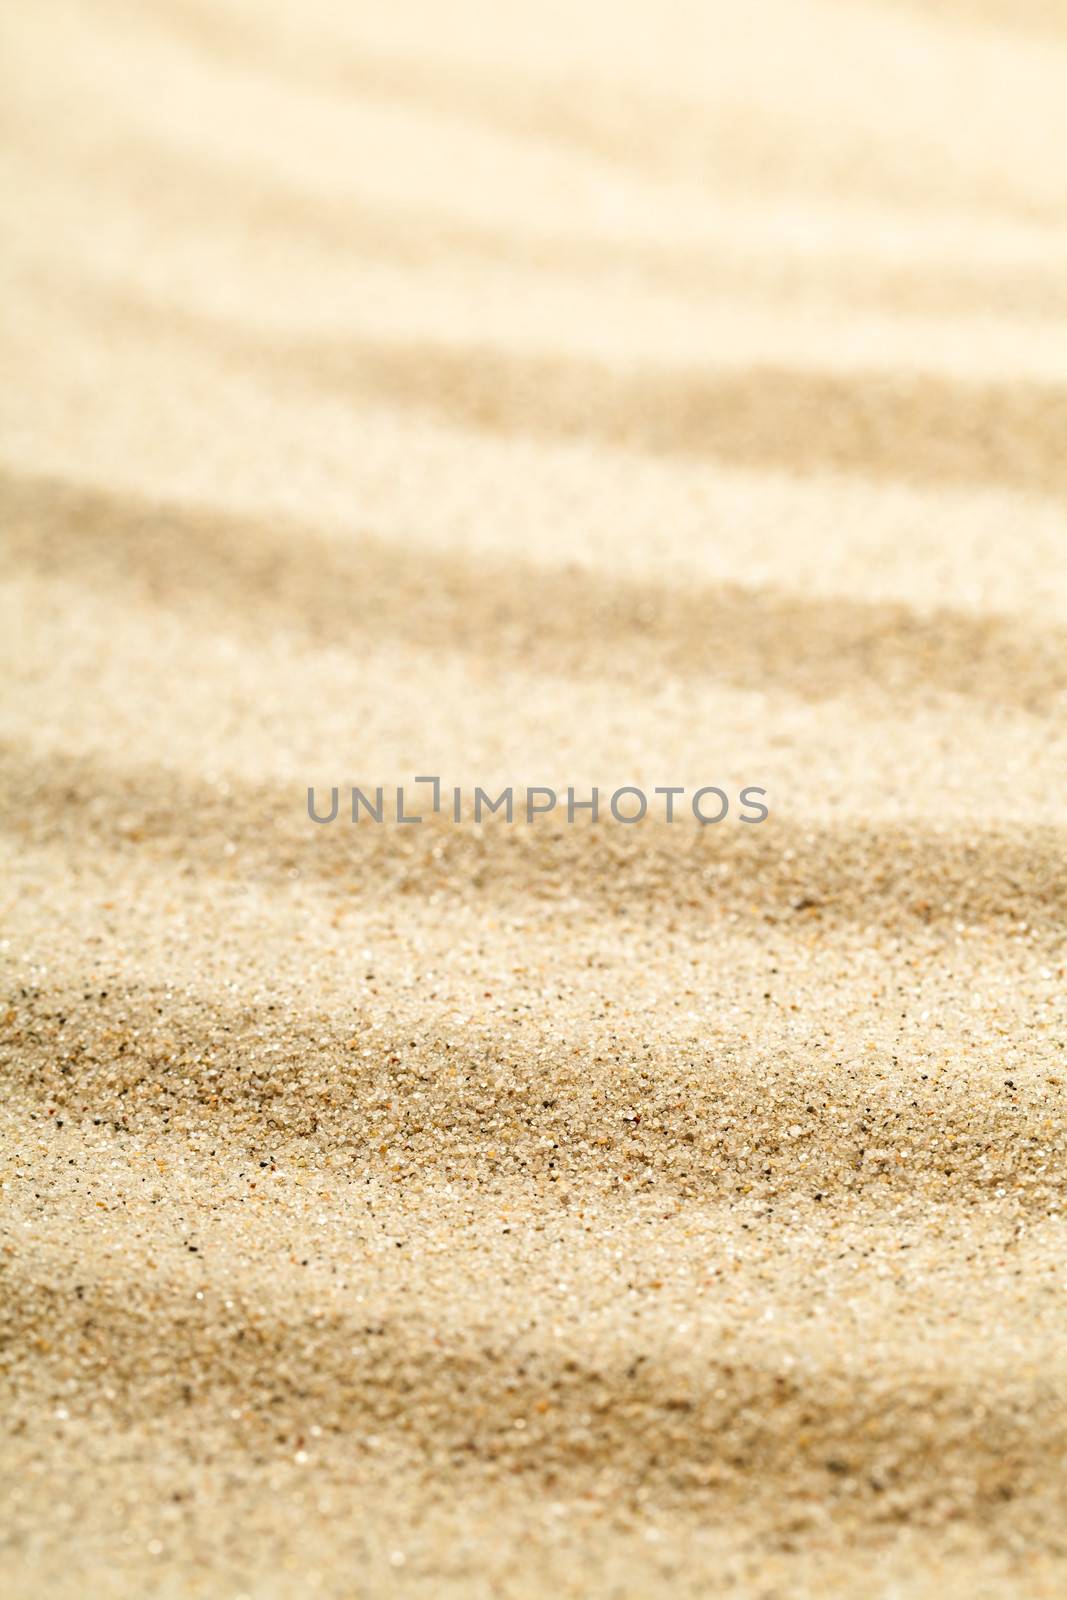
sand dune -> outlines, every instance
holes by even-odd
[[[0,444],[3,598],[0,1372],[4,1388],[0,1586],[10,1596],[785,1596],[1060,1596],[1067,1572],[1064,1311],[1067,589],[1066,30],[1053,0],[759,0],[758,4],[343,5],[44,0],[5,17],[0,183],[7,199]],[[418,827],[307,820],[307,786],[393,790],[428,772],[463,788],[764,787],[766,823],[641,822],[425,818]]]

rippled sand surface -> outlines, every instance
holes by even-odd
[[[270,5],[261,0],[36,0],[3,16],[0,482],[3,599],[0,1367],[3,1385],[0,1587],[11,1598],[417,1596],[1061,1597],[1067,1587],[1067,1311],[1065,1307],[1067,780],[1067,19],[1059,0],[636,0]],[[395,785],[432,772],[461,787],[765,786],[766,824],[522,822],[312,825],[306,785]]]

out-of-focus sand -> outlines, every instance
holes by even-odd
[[[38,0],[4,14],[0,173],[5,202],[0,439],[4,688],[0,1331],[4,1387],[1,1589],[20,1597],[599,1596],[1061,1596],[1067,1586],[1064,931],[1067,753],[1067,15],[1050,0],[801,0],[264,5],[263,0]],[[433,771],[450,784],[765,785],[773,810],[766,825],[312,827],[305,785],[400,783]]]

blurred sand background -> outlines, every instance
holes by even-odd
[[[1067,605],[1067,16],[1061,0],[653,0],[276,5],[257,0],[34,0],[2,17],[3,886],[0,1322],[4,1392],[1,1589],[15,1597],[610,1596],[1061,1596],[1067,1585],[1064,975]],[[766,825],[311,827],[305,785],[398,783],[434,771],[450,784],[765,785],[773,811]]]

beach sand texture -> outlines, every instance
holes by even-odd
[[[264,0],[35,0],[3,14],[0,484],[3,667],[0,1192],[0,1590],[11,1599],[569,1596],[1061,1597],[1067,1589],[1067,1021],[1064,1014],[1067,790],[1067,12],[1059,0],[575,0],[269,4]],[[306,786],[406,784],[422,773],[454,786],[766,788],[766,824],[523,822],[312,825]]]

